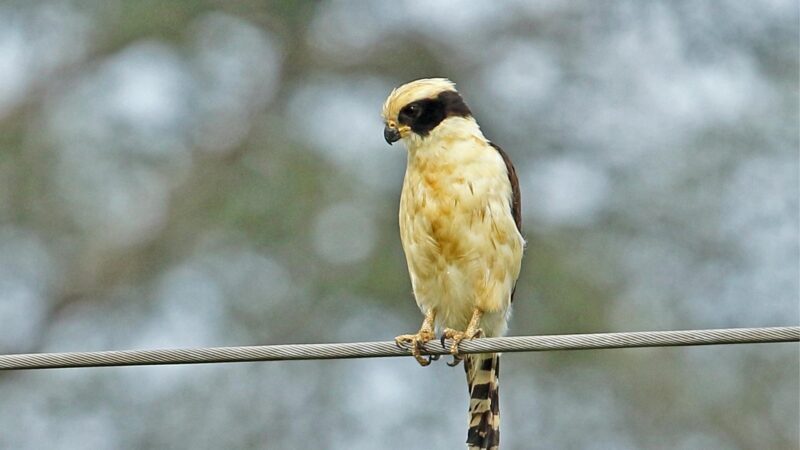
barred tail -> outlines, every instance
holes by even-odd
[[[499,360],[500,354],[481,354],[467,355],[464,362],[470,399],[469,410],[469,426],[467,440],[467,448],[471,450],[497,450],[499,446],[499,428],[500,424],[499,403]]]

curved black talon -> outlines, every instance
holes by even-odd
[[[462,362],[463,358],[458,357],[457,355],[453,355],[453,361],[447,363],[448,366],[453,367],[457,366]]]
[[[445,342],[446,338],[447,337],[443,334],[440,339],[441,344],[443,349],[446,349]]]

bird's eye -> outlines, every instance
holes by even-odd
[[[421,116],[422,112],[422,107],[417,104],[411,104],[402,108],[399,114],[399,120],[401,123],[408,124],[416,120]]]

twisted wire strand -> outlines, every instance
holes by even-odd
[[[175,364],[334,359],[403,356],[411,355],[408,350],[399,348],[392,342],[361,342],[356,343],[303,344],[177,349],[132,350],[112,351],[21,354],[0,355],[0,370]],[[528,336],[485,338],[462,342],[459,346],[460,353],[516,352],[681,346],[759,343],[800,342],[800,326],[779,327],[637,332]],[[438,340],[426,344],[424,354],[441,355],[449,353]],[[444,345],[449,348],[451,343],[447,340]]]

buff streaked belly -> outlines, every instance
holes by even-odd
[[[401,236],[418,305],[423,312],[435,310],[438,325],[455,329],[465,329],[476,306],[485,313],[481,326],[487,336],[501,335],[504,331],[514,283],[519,273],[524,241],[517,229],[509,208],[510,186],[503,162],[492,149],[477,155],[460,155],[451,150],[449,156],[425,159],[423,155],[410,155],[408,168],[401,197],[400,218]],[[463,159],[456,165],[447,160],[459,156]]]

